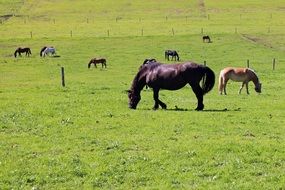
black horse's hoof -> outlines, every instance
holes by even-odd
[[[202,106],[199,106],[194,110],[198,111],[202,111],[204,109],[204,105],[200,105]]]

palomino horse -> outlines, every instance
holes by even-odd
[[[207,93],[213,88],[215,81],[215,75],[213,71],[209,68],[205,66],[196,64],[197,63],[188,62],[181,64],[162,64],[157,62],[153,62],[150,64],[146,64],[142,66],[136,75],[132,83],[131,89],[128,92],[129,104],[129,108],[136,109],[137,105],[141,98],[140,93],[144,86],[147,85],[153,89],[153,96],[155,103],[153,109],[158,109],[160,105],[164,109],[166,109],[166,104],[159,100],[159,89],[173,90],[177,90],[183,87],[188,83],[191,87],[196,96],[198,103],[196,110],[203,110],[204,106],[203,101],[203,96]],[[200,85],[200,81],[202,81],[202,88]]]
[[[203,38],[203,42],[207,42],[210,43],[211,41],[210,37],[208,36],[203,36],[202,40]]]
[[[88,65],[88,68],[92,67],[91,66],[91,64],[95,64],[94,65],[97,69],[97,64],[102,64],[102,68],[105,67],[105,69],[107,65],[106,64],[106,59],[104,58],[94,58],[92,59],[91,59]]]
[[[26,53],[26,56],[28,56],[32,54],[30,48],[27,47],[23,48],[19,47],[19,49],[18,47],[14,53],[14,56],[17,57],[17,53],[20,57],[21,55],[21,53]]]
[[[179,60],[179,56],[177,52],[178,51],[172,50],[166,50],[165,53],[165,60],[166,58],[169,62],[169,56],[171,56],[171,60],[173,60],[173,56],[176,62],[176,57],[178,62]]]
[[[258,77],[255,72],[251,69],[247,68],[238,68],[228,67],[221,70],[219,78],[219,90],[220,94],[222,94],[224,90],[224,93],[226,96],[226,86],[229,79],[230,79],[237,82],[242,82],[241,88],[239,89],[239,93],[240,95],[242,88],[243,90],[244,85],[246,85],[247,94],[249,94],[248,88],[248,84],[251,80],[254,83],[256,92],[261,93],[261,84],[259,81]]]
[[[52,55],[53,57],[56,53],[56,49],[53,47],[45,47],[47,48],[42,48],[41,52],[41,56],[44,57],[47,55]]]

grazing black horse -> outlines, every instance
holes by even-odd
[[[210,37],[207,35],[208,36],[203,36],[203,42],[207,42],[210,43],[211,41]]]
[[[172,61],[174,56],[176,62],[176,57],[178,62],[179,60],[179,56],[177,52],[178,51],[172,50],[166,50],[165,53],[165,60],[166,58],[169,62],[169,56],[171,56],[171,59]]]
[[[21,53],[26,53],[26,56],[28,56],[32,54],[30,48],[27,47],[23,48],[19,47],[19,49],[18,47],[14,53],[14,56],[17,57],[17,53],[20,57],[21,55]]]
[[[183,88],[187,83],[191,86],[193,91],[197,97],[198,103],[196,110],[203,110],[204,106],[203,101],[203,96],[207,93],[213,88],[215,81],[215,74],[209,67],[190,62],[188,62],[181,64],[163,64],[155,62],[150,64],[143,65],[138,72],[133,80],[131,88],[128,92],[129,102],[129,108],[136,109],[137,105],[141,98],[140,93],[144,86],[147,85],[153,89],[153,96],[155,103],[153,109],[158,109],[160,105],[164,109],[166,109],[166,104],[159,100],[159,89],[173,90],[177,90]],[[202,88],[199,84],[202,79]]]
[[[45,46],[41,49],[40,53],[40,57],[42,57],[43,53],[42,55],[43,51],[48,47],[46,46]]]
[[[152,58],[148,58],[150,59],[145,59],[143,63],[143,65],[155,62],[157,62],[156,59]]]

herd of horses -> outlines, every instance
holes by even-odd
[[[152,58],[144,60],[133,80],[131,87],[128,91],[129,104],[129,108],[136,109],[137,106],[141,99],[141,91],[143,90],[144,86],[152,88],[153,92],[154,105],[153,108],[155,110],[159,108],[166,109],[167,105],[159,99],[159,91],[163,89],[166,90],[177,90],[182,88],[186,85],[189,84],[197,99],[197,106],[195,110],[199,111],[204,109],[203,96],[213,89],[215,82],[215,74],[213,70],[206,66],[192,62],[179,63],[173,64],[163,64]],[[226,86],[228,81],[231,80],[237,82],[242,82],[241,88],[239,90],[239,95],[245,84],[247,94],[249,94],[248,83],[252,81],[254,83],[256,92],[261,94],[261,84],[255,71],[249,68],[242,68],[226,67],[220,71],[218,88],[221,95],[224,93],[226,96]],[[165,50],[165,59],[169,61],[169,56],[171,56],[171,60],[179,61],[179,56],[176,50]],[[209,36],[203,36],[203,42],[212,43],[212,42]]]
[[[153,109],[158,110],[159,106],[163,109],[167,109],[167,105],[159,99],[159,91],[163,89],[166,90],[177,90],[182,88],[186,85],[189,84],[197,99],[197,106],[195,110],[199,111],[204,109],[203,99],[204,95],[211,91],[215,84],[215,74],[213,70],[207,66],[191,62],[171,64],[164,64],[157,61],[156,59],[151,58],[149,59],[145,59],[143,63],[140,67],[132,82],[130,90],[128,90],[129,108],[135,109],[141,99],[141,92],[145,86],[152,88],[154,103]],[[239,95],[244,86],[246,86],[246,91],[249,95],[248,83],[252,81],[255,86],[255,90],[257,93],[261,93],[261,84],[255,71],[249,68],[242,68],[226,67],[220,71],[218,89],[220,94],[227,94],[226,90],[227,82],[230,80],[243,83],[242,84],[239,90]],[[56,56],[56,51],[54,47],[49,47],[45,46],[40,51],[40,56],[43,57],[48,56]],[[97,69],[97,64],[102,64],[102,68],[107,67],[106,60],[105,58],[92,58],[87,65],[89,69],[93,63]],[[176,50],[165,50],[165,60],[169,60],[170,55],[172,60],[179,61],[180,58]],[[14,54],[15,57],[24,53],[28,56],[32,55],[30,48],[26,47],[27,48],[17,48]],[[203,42],[211,43],[212,42],[209,36],[203,36]]]

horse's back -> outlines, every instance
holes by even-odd
[[[249,69],[245,68],[241,68],[227,67],[228,68],[224,68],[220,73],[220,77],[227,79],[230,79],[234,81],[239,82],[247,81],[249,78]]]

